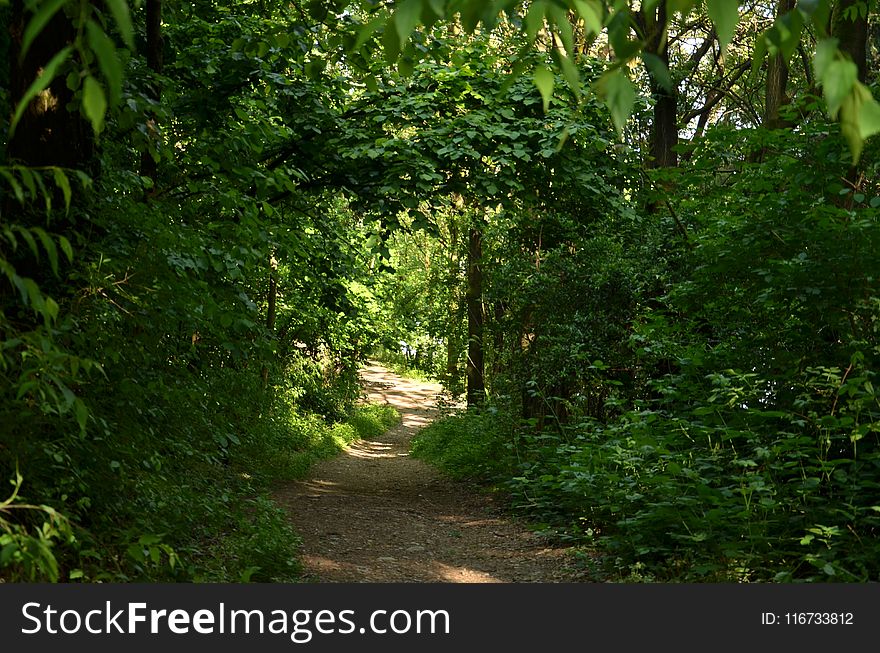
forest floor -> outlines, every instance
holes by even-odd
[[[358,440],[337,457],[318,463],[307,478],[279,488],[275,499],[286,509],[295,528],[301,536],[305,580],[315,582],[440,582],[463,583],[521,582],[567,582],[588,580],[575,567],[571,549],[551,545],[505,514],[487,493],[473,486],[443,478],[435,468],[408,455],[411,437],[439,415],[438,400],[443,389],[439,385],[402,378],[373,363],[361,372],[368,401],[389,404],[401,412],[401,423],[374,440]]]

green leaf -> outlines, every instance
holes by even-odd
[[[61,8],[67,0],[50,0],[42,4],[28,23],[23,36],[20,56],[20,60],[23,60],[36,37],[38,36],[53,17]]]
[[[384,30],[382,39],[384,48],[385,59],[387,63],[392,64],[396,62],[401,50],[401,42],[397,33],[396,29],[392,29],[394,20],[393,14],[388,20]]]
[[[0,174],[5,178],[12,189],[17,200],[22,204],[25,202],[25,198],[23,190],[21,186],[12,174],[7,171],[6,169],[0,168]]]
[[[548,110],[553,91],[555,77],[553,73],[547,66],[541,65],[534,70],[533,81],[542,96],[544,109],[545,113]]]
[[[131,50],[135,49],[134,44],[133,29],[128,4],[125,0],[105,0],[106,4],[110,10],[125,45]]]
[[[48,234],[43,229],[36,227],[32,228],[32,230],[37,236],[41,242],[45,251],[46,251],[52,271],[57,277],[58,273],[58,261],[57,248],[54,242]]]
[[[856,80],[852,85],[850,93],[845,97],[840,106],[839,119],[841,126],[841,131],[848,143],[854,165],[858,162],[864,144],[864,140],[880,131],[880,107],[872,96],[870,90]]]
[[[642,51],[641,56],[646,67],[653,78],[662,88],[670,92],[673,90],[673,83],[667,66],[659,57],[654,54]]]
[[[825,36],[829,25],[831,14],[832,5],[830,0],[799,0],[798,5],[798,9],[802,9],[801,5],[810,6],[812,10],[809,16],[818,36]],[[807,15],[810,9],[801,10],[802,15]]]
[[[565,10],[554,5],[549,5],[547,13],[548,19],[552,19],[552,23],[556,28],[556,35],[561,41],[566,52],[571,53],[574,51],[574,37],[571,23]]]
[[[559,55],[557,58],[559,64],[562,72],[570,88],[577,98],[581,94],[580,75],[576,65],[574,63],[570,58],[564,55]]]
[[[546,3],[541,0],[535,0],[530,6],[525,18],[526,33],[530,43],[535,41],[538,33],[544,25],[544,16],[546,7]]]
[[[72,197],[72,192],[69,180],[64,172],[61,168],[55,167],[53,170],[53,177],[55,185],[61,190],[64,198],[66,210],[69,210]]]
[[[866,140],[875,134],[880,133],[880,104],[872,97],[863,103],[860,109],[858,119],[859,132],[863,140]]]
[[[68,46],[59,51],[49,62],[43,69],[40,74],[32,83],[26,91],[16,107],[14,115],[10,125],[10,132],[9,137],[14,132],[15,128],[24,112],[29,105],[33,98],[46,89],[57,74],[58,70],[66,61],[72,51],[72,47]]]
[[[804,24],[802,15],[796,11],[791,11],[783,16],[779,21],[781,32],[784,36],[781,46],[782,54],[786,62],[790,61],[792,56],[796,50],[801,38],[801,34]]]
[[[104,91],[99,82],[93,76],[87,76],[84,80],[82,105],[86,116],[91,121],[93,129],[97,135],[100,133],[103,127],[104,118],[107,107],[107,103]]]
[[[429,0],[428,4],[438,18],[444,17],[445,8],[445,4],[444,0]]]
[[[755,76],[760,69],[767,54],[767,42],[764,34],[759,34],[756,38],[755,44],[753,49],[752,64],[750,75]]]
[[[17,229],[20,235],[25,241],[36,259],[39,260],[39,250],[37,246],[36,241],[33,236],[30,230],[20,227]]]
[[[602,19],[603,15],[602,7],[594,0],[575,0],[574,4],[587,29],[590,33],[598,35],[602,31],[603,25]]]
[[[667,0],[667,6],[669,14],[678,13],[685,15],[691,11],[695,3],[695,0]],[[735,0],[730,0],[731,2],[735,2]]]
[[[492,9],[492,4],[481,2],[474,2],[468,1],[461,4],[459,8],[459,15],[461,24],[466,33],[470,34],[474,32],[482,17]]]
[[[86,25],[89,44],[96,56],[100,68],[106,80],[109,89],[111,102],[114,104],[118,103],[121,97],[123,76],[123,70],[113,42],[104,32],[98,24],[89,19]]]
[[[827,68],[821,81],[823,88],[828,112],[831,117],[836,117],[844,101],[852,92],[858,76],[858,70],[856,64],[851,61],[834,60]]]
[[[421,14],[422,4],[421,0],[405,0],[396,7],[393,16],[396,31],[399,38],[399,46],[401,49],[421,20]]]
[[[30,197],[36,197],[36,187],[34,175],[27,167],[16,167],[16,169],[20,174],[22,182],[27,190]]]
[[[722,53],[726,52],[726,48],[732,39],[739,19],[739,3],[732,0],[707,0],[707,8],[709,17],[715,25]]]
[[[816,77],[820,80],[824,78],[830,65],[834,62],[838,55],[838,40],[834,38],[821,39],[817,44],[813,60],[813,66]]]
[[[378,31],[382,24],[387,22],[387,18],[385,15],[381,15],[359,28],[357,38],[352,48],[352,51],[359,51],[363,45],[372,38],[376,31]]]
[[[74,402],[74,412],[77,423],[79,425],[81,433],[85,433],[87,424],[88,414],[88,409],[85,403],[78,397]]]
[[[618,132],[622,131],[632,112],[636,96],[635,90],[630,80],[621,70],[617,69],[609,72],[601,77],[597,85],[599,90],[611,112],[613,122]]]

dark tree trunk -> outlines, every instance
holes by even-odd
[[[467,384],[467,405],[477,405],[483,402],[485,398],[483,335],[482,276],[481,262],[482,254],[482,231],[477,227],[472,227],[469,232],[468,251],[467,289],[468,337]]]
[[[458,291],[452,290],[453,296],[449,299],[446,334],[447,339],[446,346],[446,386],[451,389],[457,387],[459,376],[458,362],[459,356],[459,338],[455,335],[459,333],[460,316],[458,310],[458,304],[460,297]],[[460,281],[458,250],[459,242],[457,225],[454,220],[450,220],[449,253],[449,278],[450,288],[457,288]]]
[[[841,51],[847,54],[858,67],[858,79],[864,84],[867,79],[867,44],[868,26],[867,15],[846,15],[847,10],[855,11],[855,7],[860,4],[858,0],[839,0],[835,4],[832,16],[832,36],[839,40],[839,47]]]
[[[267,304],[266,329],[270,334],[274,334],[275,328],[277,309],[276,310],[277,298],[277,275],[278,263],[274,255],[270,255],[269,262],[269,278]],[[267,364],[264,364],[261,371],[264,390],[268,385],[269,369]]]
[[[648,73],[650,90],[654,100],[653,119],[651,131],[649,167],[657,168],[676,167],[678,163],[676,148],[678,141],[677,110],[677,92],[675,88],[665,88],[649,69]],[[642,9],[637,20],[647,39],[645,52],[656,56],[668,69],[669,63],[668,41],[665,28],[667,21],[666,4],[661,2],[659,6],[647,14]]]
[[[163,43],[161,30],[162,14],[162,0],[147,0],[146,7],[146,54],[148,69],[154,73],[154,78],[148,89],[149,96],[157,102],[161,100],[161,89],[157,76],[163,72]],[[149,151],[144,151],[141,155],[141,174],[152,179],[155,187],[157,176],[157,163]],[[157,119],[155,115],[151,113],[147,116],[148,124],[153,129],[148,129],[148,133],[153,134],[157,133],[156,123]]]
[[[150,70],[156,73],[161,74],[163,70],[163,43],[161,31],[162,15],[162,4],[161,0],[147,0],[146,7],[146,48],[147,64]]]
[[[92,130],[78,112],[67,110],[75,95],[67,87],[65,75],[61,74],[40,94],[33,100],[25,111],[7,147],[8,158],[26,166],[57,166],[80,169],[85,169],[93,154],[94,144]],[[23,0],[13,0],[10,20],[10,101],[14,108],[23,97],[27,89],[54,55],[73,41],[75,34],[73,26],[62,11],[57,12],[32,43],[24,59],[20,57],[24,31],[33,14],[25,8]]]

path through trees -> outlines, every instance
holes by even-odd
[[[552,582],[586,580],[573,569],[573,559],[566,548],[552,548],[520,524],[512,522],[497,509],[489,497],[470,486],[445,479],[434,468],[408,455],[410,438],[438,415],[436,396],[442,391],[439,385],[402,378],[375,364],[361,371],[369,400],[388,403],[402,414],[402,422],[379,438],[355,442],[342,454],[316,466],[307,480],[290,484],[277,493],[276,499],[288,509],[296,531],[303,537],[303,560],[307,577],[319,582],[444,582],[467,583],[508,582]]]

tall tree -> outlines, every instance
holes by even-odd
[[[467,405],[478,405],[485,400],[485,373],[483,333],[484,320],[483,297],[483,275],[482,266],[483,248],[482,244],[483,232],[479,226],[472,226],[469,231],[468,240],[467,273],[467,289],[466,298],[468,325],[468,341],[466,374],[467,382]]]
[[[641,7],[635,18],[645,43],[644,54],[647,61],[659,62],[662,67],[655,65],[647,65],[650,90],[654,103],[651,129],[649,166],[659,168],[675,167],[678,163],[676,148],[678,141],[677,106],[677,92],[670,79],[661,77],[659,70],[664,69],[668,71],[670,62],[669,55],[668,20],[666,2],[661,2],[651,9]]]
[[[765,104],[763,118],[763,125],[769,129],[777,129],[788,125],[780,117],[780,109],[790,101],[787,95],[789,76],[789,66],[781,51],[770,57],[768,62],[765,87]],[[776,9],[777,19],[794,9],[796,0],[779,0]]]

